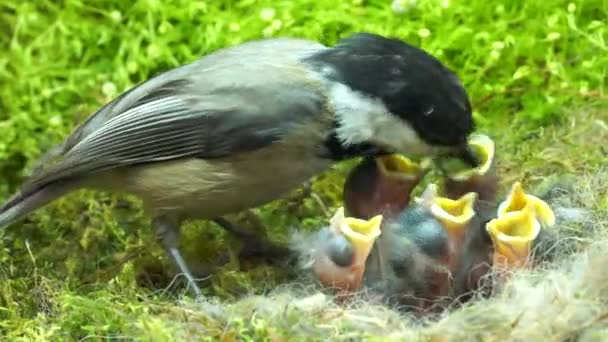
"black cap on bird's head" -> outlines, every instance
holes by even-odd
[[[420,151],[426,154],[430,153],[455,156],[472,165],[478,164],[474,155],[468,148],[467,138],[475,129],[469,97],[457,75],[432,56],[421,49],[399,40],[369,33],[357,33],[343,39],[334,47],[315,55],[311,59],[322,66],[326,76],[347,86],[354,91],[381,102],[389,115],[396,119],[391,125],[386,118],[368,118],[373,126],[383,120],[387,127],[395,127],[392,132],[386,132],[390,129],[377,129],[374,133],[374,142],[398,153],[411,153],[394,149],[409,149],[419,139],[428,151]],[[405,127],[409,130],[408,135],[397,131]]]

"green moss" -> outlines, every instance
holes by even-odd
[[[159,72],[193,60],[216,49],[259,37],[284,35],[316,39],[328,45],[352,31],[368,31],[398,36],[431,52],[457,72],[470,92],[480,128],[496,138],[504,184],[517,178],[537,185],[548,174],[586,174],[600,167],[606,157],[601,124],[593,125],[585,111],[593,113],[593,118],[607,120],[606,84],[608,65],[606,17],[608,6],[605,0],[561,1],[513,1],[501,4],[484,1],[420,1],[405,15],[392,12],[389,0],[315,1],[160,1],[156,0],[120,1],[29,1],[7,0],[0,4],[0,182],[0,195],[5,199],[17,188],[35,159],[67,135],[77,122],[121,92]],[[240,335],[253,340],[273,339],[277,336],[294,337],[302,317],[287,312],[285,322],[267,322],[236,308],[232,322],[215,321],[209,312],[183,309],[173,302],[182,289],[172,287],[166,292],[157,292],[170,284],[173,277],[163,251],[157,245],[138,201],[125,196],[79,191],[30,216],[25,222],[0,232],[0,333],[7,340],[75,340],[85,337],[95,340],[119,336],[150,340],[172,340],[180,336],[209,336],[231,340]],[[183,227],[185,256],[203,273],[203,265],[224,260],[207,282],[206,293],[230,301],[246,293],[260,294],[291,278],[283,268],[264,265],[240,265],[234,255],[239,243],[215,225],[196,221]],[[317,177],[308,189],[294,191],[289,197],[252,211],[258,216],[238,215],[234,219],[283,244],[292,229],[313,230],[321,226],[340,203],[343,177],[355,160]],[[344,336],[350,327],[340,327],[330,333],[322,329],[315,336]],[[597,196],[596,209],[608,208],[607,196]]]

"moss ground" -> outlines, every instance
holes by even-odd
[[[213,225],[195,221],[184,227],[183,248],[190,263],[200,263],[199,271],[209,262],[225,261],[204,284],[208,302],[193,303],[174,279],[163,251],[155,242],[137,199],[86,190],[74,193],[31,215],[26,221],[0,232],[0,336],[12,341],[103,340],[280,340],[288,338],[349,340],[365,336],[415,339],[467,339],[502,340],[508,334],[521,338],[601,340],[608,337],[608,278],[596,271],[605,268],[608,251],[608,180],[608,101],[605,94],[608,69],[608,4],[607,0],[491,2],[487,1],[411,0],[397,4],[408,11],[396,11],[388,0],[316,1],[229,1],[155,0],[117,1],[50,0],[34,1],[3,0],[0,6],[0,194],[4,199],[14,192],[37,157],[68,134],[77,122],[121,92],[148,77],[222,47],[265,36],[298,36],[330,44],[351,31],[366,31],[397,36],[426,49],[456,71],[470,91],[480,129],[496,138],[504,190],[517,178],[538,192],[564,182],[574,189],[561,201],[593,211],[588,223],[559,226],[567,235],[580,241],[577,252],[545,270],[519,275],[502,296],[470,306],[423,326],[386,309],[362,303],[348,308],[340,308],[309,284],[295,281],[293,272],[262,264],[239,264],[235,257],[238,242]],[[343,177],[352,161],[316,178],[309,188],[297,190],[284,199],[237,217],[239,223],[264,229],[272,240],[286,242],[294,230],[308,231],[319,228],[339,202]]]

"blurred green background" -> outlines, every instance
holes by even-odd
[[[15,191],[35,159],[68,134],[78,122],[123,91],[157,73],[188,62],[220,48],[263,37],[287,36],[308,38],[329,44],[354,31],[366,31],[398,37],[421,47],[455,70],[469,90],[479,128],[505,140],[505,147],[520,139],[541,136],[546,128],[565,124],[580,109],[605,111],[608,107],[605,93],[608,68],[608,0],[561,1],[557,0],[535,1],[436,0],[398,1],[364,0],[332,1],[227,1],[161,0],[37,1],[3,0],[0,4],[0,177],[0,197],[5,198]],[[154,311],[142,299],[168,304],[173,295],[151,291],[166,286],[171,277],[163,251],[156,245],[136,199],[84,191],[67,197],[29,217],[26,221],[0,233],[0,332],[9,338],[40,339],[75,339],[94,334],[155,332],[162,335]],[[274,268],[256,264],[244,269],[223,246],[236,243],[218,229],[204,223],[193,223],[184,229],[185,249],[191,262],[227,259],[227,269],[212,279],[205,293],[229,298],[249,289],[251,282],[270,288],[285,278]],[[321,176],[309,191],[297,191],[283,202],[275,202],[256,212],[274,240],[285,241],[288,229],[317,227],[338,202],[345,165],[333,173]],[[255,220],[244,216],[243,221],[253,225]]]

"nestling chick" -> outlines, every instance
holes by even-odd
[[[343,198],[346,211],[350,216],[365,219],[381,214],[386,217],[390,217],[399,213],[409,204],[412,191],[428,171],[429,162],[424,161],[419,164],[402,155],[393,154],[374,158],[365,158],[349,173],[343,187]]]
[[[464,194],[463,196],[455,200],[450,199],[446,197],[441,197],[437,195],[437,188],[435,184],[430,184],[427,189],[432,198],[429,203],[429,210],[433,215],[442,225],[446,231],[448,236],[448,242],[447,265],[451,272],[455,272],[462,252],[465,235],[471,221],[476,216],[475,207],[477,198],[477,194],[472,192]],[[416,203],[421,203],[424,201],[429,201],[429,199],[415,198]]]
[[[198,296],[200,291],[178,248],[181,223],[188,219],[214,220],[221,225],[220,217],[263,205],[282,196],[339,161],[355,157],[402,153],[419,156],[457,156],[473,165],[477,165],[467,144],[467,138],[474,130],[470,100],[458,77],[436,59],[420,49],[399,40],[368,33],[355,33],[331,47],[305,39],[279,38],[253,41],[219,50],[190,63],[157,75],[125,92],[95,112],[60,144],[43,157],[39,166],[16,194],[0,207],[0,227],[7,226],[60,197],[77,189],[88,188],[125,192],[139,197],[151,219],[156,235]]]
[[[386,220],[382,227],[382,234],[378,240],[376,249],[381,253],[375,253],[368,259],[367,270],[365,276],[367,285],[371,288],[384,293],[385,299],[390,305],[396,305],[407,310],[425,311],[437,304],[437,301],[448,293],[449,285],[449,271],[447,267],[449,242],[447,231],[438,219],[432,214],[431,209],[434,202],[436,188],[431,186],[426,189],[418,202],[408,207],[394,218]]]
[[[526,194],[521,183],[522,182],[515,182],[512,186],[506,200],[500,203],[497,210],[497,216],[500,217],[510,212],[519,211],[524,210],[526,206],[531,205],[533,212],[531,215],[535,216],[543,227],[552,227],[555,223],[555,214],[549,205],[541,199],[531,194]]]
[[[557,238],[554,234],[543,228],[541,221],[554,223],[552,210],[548,204],[539,198],[524,193],[518,181],[513,187],[506,201],[501,203],[504,209],[498,210],[494,207],[488,206],[478,211],[478,215],[472,223],[467,236],[463,250],[463,255],[456,278],[455,293],[462,301],[466,301],[470,296],[472,292],[483,288],[483,295],[489,294],[496,282],[504,281],[504,279],[497,279],[490,273],[492,269],[499,271],[510,270],[532,265],[537,261],[538,252],[542,258],[548,257],[548,251]],[[537,208],[542,210],[542,218],[537,215]],[[525,202],[523,208],[519,205]],[[496,218],[496,212],[501,213]],[[513,208],[522,208],[517,211]]]
[[[447,197],[454,199],[459,198],[468,193],[472,192],[478,194],[478,203],[486,202],[493,203],[496,201],[499,180],[496,169],[496,156],[495,145],[492,139],[484,134],[477,133],[470,136],[469,143],[470,148],[477,159],[479,166],[475,167],[469,167],[465,166],[464,169],[457,171],[444,171],[448,172],[444,185],[444,191]],[[444,169],[447,166],[443,165]]]
[[[363,220],[345,216],[343,207],[340,207],[330,221],[330,225],[319,231],[313,243],[314,248],[312,269],[314,274],[324,286],[334,288],[340,293],[355,291],[361,287],[367,259],[374,243],[381,233],[380,226],[382,222],[382,216],[378,215],[368,220]]]

